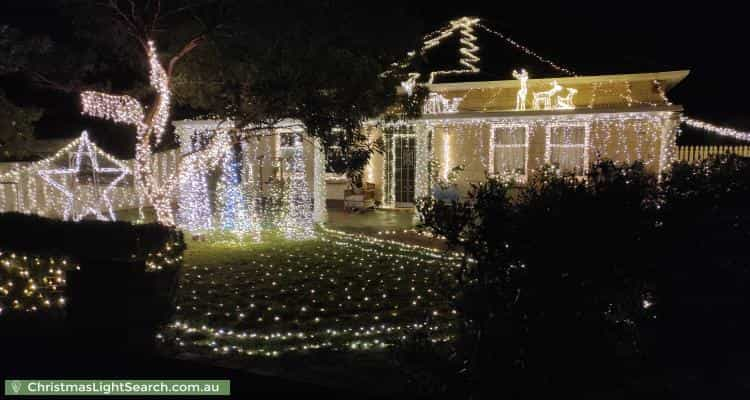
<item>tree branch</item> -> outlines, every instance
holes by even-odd
[[[69,84],[65,84],[58,82],[52,80],[40,73],[35,71],[27,71],[30,77],[37,85],[65,93],[70,93],[79,92],[80,88],[76,85]]]
[[[172,57],[170,61],[166,72],[168,77],[171,78],[175,66],[178,61],[183,57],[200,45],[205,39],[205,35],[201,34],[188,42],[184,46],[176,55]]]
[[[131,14],[133,14],[133,19],[127,16],[117,3],[116,0],[110,0],[106,3],[102,3],[102,6],[110,8],[126,27],[126,32],[140,43],[144,50],[148,48],[147,43],[148,38],[144,37],[137,26],[134,14],[134,8],[131,8]],[[131,0],[131,7],[134,7],[134,4]]]

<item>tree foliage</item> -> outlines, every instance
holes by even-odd
[[[4,91],[0,90],[0,160],[24,159],[30,155],[30,145],[34,137],[34,124],[42,117],[42,110],[31,107],[19,107],[7,98]],[[45,52],[49,49],[49,42],[43,38],[38,37],[24,38],[20,32],[8,26],[0,26],[0,76],[16,73],[24,68],[35,55]]]
[[[224,2],[225,12],[219,24],[199,53],[179,68],[175,79],[176,97],[182,104],[216,118],[233,120],[239,126],[267,127],[282,120],[289,119],[300,121],[311,136],[320,138],[326,147],[336,146],[339,160],[334,162],[333,169],[350,172],[353,177],[360,173],[372,153],[379,150],[379,143],[370,143],[363,129],[363,123],[384,113],[397,102],[395,89],[399,82],[397,75],[384,76],[383,72],[415,45],[417,24],[412,23],[401,11],[402,7],[334,1],[293,2],[262,1]],[[398,25],[400,29],[396,31],[386,28],[385,23]]]
[[[467,200],[448,203],[428,199],[419,206],[424,226],[445,237],[447,242],[464,253],[465,260],[456,304],[462,318],[463,333],[458,350],[469,366],[472,393],[495,398],[499,390],[514,396],[569,393],[619,393],[622,388],[633,394],[673,392],[679,399],[699,393],[727,393],[727,388],[737,389],[737,382],[725,380],[713,387],[723,367],[730,378],[738,380],[750,349],[746,342],[750,324],[744,315],[750,302],[746,289],[750,281],[750,265],[744,251],[750,236],[750,217],[746,206],[750,200],[750,161],[734,156],[719,156],[697,164],[675,163],[659,182],[638,163],[618,165],[605,160],[593,166],[586,180],[547,169],[537,172],[521,190],[493,179],[474,187]],[[506,379],[501,390],[493,379],[499,368]]]
[[[4,93],[0,89],[0,160],[21,160],[26,158],[30,155],[31,147],[34,137],[34,124],[42,117],[42,111],[35,108],[24,108],[16,106],[6,98]]]

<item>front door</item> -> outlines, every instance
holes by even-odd
[[[387,199],[391,207],[413,207],[414,203],[416,139],[414,134],[400,132],[387,138],[387,151],[386,168],[388,181],[386,185]]]

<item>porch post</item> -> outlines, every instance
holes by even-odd
[[[430,151],[430,131],[424,122],[417,122],[414,127],[415,131],[416,146],[415,153],[415,179],[414,192],[415,202],[425,197],[430,196],[430,177],[429,168],[431,156]]]

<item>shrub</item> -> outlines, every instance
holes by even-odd
[[[69,304],[68,299],[96,285],[112,292],[114,286],[127,284],[129,278],[139,274],[135,269],[151,273],[164,269],[170,271],[170,281],[180,265],[185,246],[181,234],[175,230],[158,225],[134,225],[122,222],[100,222],[96,221],[66,222],[28,215],[11,213],[0,215],[0,301],[0,313],[15,311],[61,310]],[[72,273],[80,281],[85,280],[89,282],[86,288],[80,285],[75,292],[64,293]],[[134,267],[127,267],[124,276],[121,268],[116,267],[132,263]],[[108,299],[101,297],[93,303],[106,303]],[[143,286],[150,283],[134,284]]]
[[[713,381],[716,387],[707,390],[713,395],[728,394],[737,389],[739,378],[734,372],[743,370],[750,352],[747,338],[750,334],[750,322],[746,316],[750,305],[750,258],[747,254],[747,245],[750,241],[750,159],[728,155],[723,155],[702,161],[698,164],[676,163],[663,178],[661,189],[660,235],[658,251],[651,253],[657,263],[655,311],[660,315],[653,323],[648,338],[652,339],[651,350],[659,359],[683,397],[697,393],[696,385],[708,386]]]
[[[641,304],[649,291],[650,264],[643,264],[641,254],[650,250],[654,224],[655,178],[646,173],[642,164],[616,165],[610,161],[594,165],[586,181],[547,169],[538,172],[513,202],[508,184],[493,179],[472,188],[467,201],[446,203],[427,199],[418,207],[425,226],[446,238],[449,243],[463,250],[465,261],[459,279],[461,287],[456,306],[463,318],[462,349],[472,374],[472,390],[478,395],[497,396],[499,389],[494,378],[500,369],[504,378],[503,389],[509,396],[549,391],[560,392],[566,389],[604,385],[622,377],[621,361],[638,358],[637,324],[649,316]]]
[[[419,208],[425,226],[443,235],[452,246],[464,251],[465,266],[456,302],[464,328],[461,348],[475,384],[469,386],[474,395],[499,397],[501,389],[511,395],[531,397],[541,392],[578,393],[651,392],[675,392],[681,398],[704,394],[728,394],[742,388],[745,361],[750,354],[750,320],[745,316],[750,305],[750,259],[745,252],[750,239],[750,160],[725,154],[694,164],[677,162],[659,182],[638,163],[618,165],[605,160],[593,166],[585,181],[547,169],[538,172],[511,202],[507,186],[493,180],[473,188],[468,201],[447,203],[426,199]],[[494,379],[499,368],[504,372],[502,388]]]
[[[156,224],[135,225],[127,222],[110,222],[92,221],[66,222],[37,216],[14,213],[0,214],[0,250],[39,255],[51,255],[68,257],[78,262],[85,260],[114,260],[145,259],[151,254],[168,253],[177,259],[185,246],[181,234],[173,229]],[[165,252],[167,244],[171,249]]]

